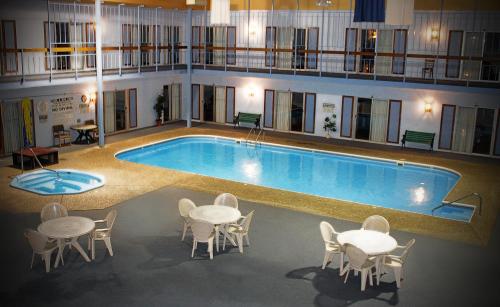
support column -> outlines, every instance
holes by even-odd
[[[96,37],[96,72],[97,94],[98,119],[97,119],[99,135],[99,145],[101,148],[105,146],[104,133],[104,119],[103,114],[104,110],[103,91],[102,66],[102,35],[101,12],[101,0],[95,0],[95,15]]]
[[[187,89],[186,94],[187,92],[186,98],[189,107],[187,108],[188,112],[187,111],[186,117],[187,126],[189,129],[192,125],[191,121],[192,117],[192,9],[190,6],[187,11],[186,25],[187,31],[186,30],[187,36],[187,52],[186,56],[187,72]]]

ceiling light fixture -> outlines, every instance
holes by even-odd
[[[333,1],[331,0],[317,0],[316,2],[316,6],[323,7],[331,6],[333,3]]]

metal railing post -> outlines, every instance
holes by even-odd
[[[293,69],[294,75],[296,75],[297,65],[297,52],[298,28],[297,30],[298,24],[299,5],[299,0],[297,0],[296,3],[296,8],[295,21],[296,25],[294,27],[294,51],[293,55],[294,59],[294,65]]]
[[[276,41],[277,31],[275,31],[274,32],[273,21],[274,22],[273,18],[274,14],[274,0],[272,0],[271,21],[271,29],[270,33],[271,37],[271,51],[269,57],[270,62],[269,63],[269,74],[272,75],[272,71],[274,54],[274,42]],[[273,36],[273,31],[274,33],[274,35]]]
[[[324,19],[325,11],[324,7],[322,7],[322,11],[321,26],[320,31],[321,29],[320,38],[320,51],[319,68],[319,76],[322,77],[322,73],[323,55],[323,51],[324,27]]]
[[[159,28],[158,19],[158,8],[159,7],[155,8],[155,48],[154,61],[155,59],[155,69],[157,73],[158,71],[158,65],[159,61],[158,52],[158,40],[159,42],[158,35],[158,26]]]
[[[77,41],[76,17],[76,3],[74,0],[73,5],[73,14],[74,22],[73,20],[74,26],[74,30],[73,49],[74,58],[75,72],[75,80],[79,79],[78,78],[78,70],[77,53],[78,47],[77,49],[77,44],[76,39]]]
[[[246,63],[246,68],[247,74],[249,71],[249,64],[250,58],[249,54],[250,50],[250,0],[248,0],[247,3],[248,3],[247,18],[247,45],[246,58],[247,56]]]
[[[53,62],[52,47],[52,33],[51,29],[50,12],[50,2],[51,1],[47,0],[47,10],[48,20],[47,29],[49,34],[48,36],[49,40],[48,44],[49,52],[49,82],[53,81],[52,80],[52,69],[53,65],[52,60]]]
[[[441,36],[442,22],[443,14],[444,0],[441,0],[440,3],[440,8],[439,25],[438,34],[439,32],[435,60],[435,66],[436,70],[435,74],[433,71],[434,80],[434,84],[437,84],[437,78],[439,66],[439,57]]]
[[[174,58],[175,60],[174,53],[175,48],[174,45],[174,10],[172,10],[171,18],[170,33],[171,55],[171,69],[173,70],[175,69]]]
[[[140,75],[141,71],[141,63],[142,59],[141,48],[141,37],[140,18],[140,9],[141,5],[140,4],[137,8],[137,25],[138,33],[137,37],[138,45],[138,72]]]
[[[23,84],[24,80],[24,51],[25,50],[21,49],[21,72],[22,74],[20,83]]]
[[[118,64],[119,76],[122,76],[122,54],[121,47],[123,43],[122,40],[122,35],[123,27],[121,23],[121,8],[123,5],[124,4],[119,4],[118,7],[118,24],[120,27],[119,43],[118,48]]]

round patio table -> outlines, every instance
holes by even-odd
[[[203,221],[213,224],[215,226],[216,238],[216,250],[219,251],[219,237],[218,233],[219,229],[219,225],[234,223],[238,221],[241,216],[241,212],[237,209],[230,207],[226,206],[214,205],[207,205],[203,206],[200,206],[191,210],[189,213],[189,217],[194,220]],[[235,241],[229,236],[227,236],[233,245],[236,245]],[[226,235],[225,230],[223,230],[225,236]]]
[[[57,218],[46,221],[39,225],[38,230],[41,233],[51,238],[57,239],[59,249],[54,267],[57,268],[65,246],[65,240],[70,238],[70,243],[82,256],[89,263],[90,259],[77,240],[81,236],[90,233],[95,227],[95,222],[89,218],[76,216],[67,216],[63,217]]]
[[[70,129],[75,130],[76,130],[79,134],[74,143],[81,144],[85,143],[88,144],[95,142],[95,140],[90,133],[93,130],[97,129],[97,125],[93,124],[78,124],[80,125],[76,125],[70,126]]]
[[[340,244],[343,245],[347,243],[355,246],[361,249],[369,256],[376,256],[376,268],[377,284],[379,284],[380,270],[379,271],[380,261],[384,256],[397,248],[397,241],[392,236],[377,231],[369,230],[359,229],[357,230],[350,230],[338,234],[337,239]]]

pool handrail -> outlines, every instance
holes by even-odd
[[[37,156],[31,147],[28,147],[28,148],[32,153],[34,157],[36,162],[37,162],[41,169],[42,169],[54,172],[58,178],[60,177],[59,172],[58,172],[55,170],[49,169],[44,167],[39,160]]]
[[[434,215],[434,213],[436,210],[445,206],[451,205],[452,206],[457,206],[459,207],[464,205],[457,204],[455,203],[461,200],[463,200],[472,196],[473,196],[479,199],[479,208],[478,212],[479,216],[482,216],[482,197],[479,193],[475,192],[474,192],[458,198],[452,201],[442,201],[444,202],[440,205],[432,209],[432,215]]]

